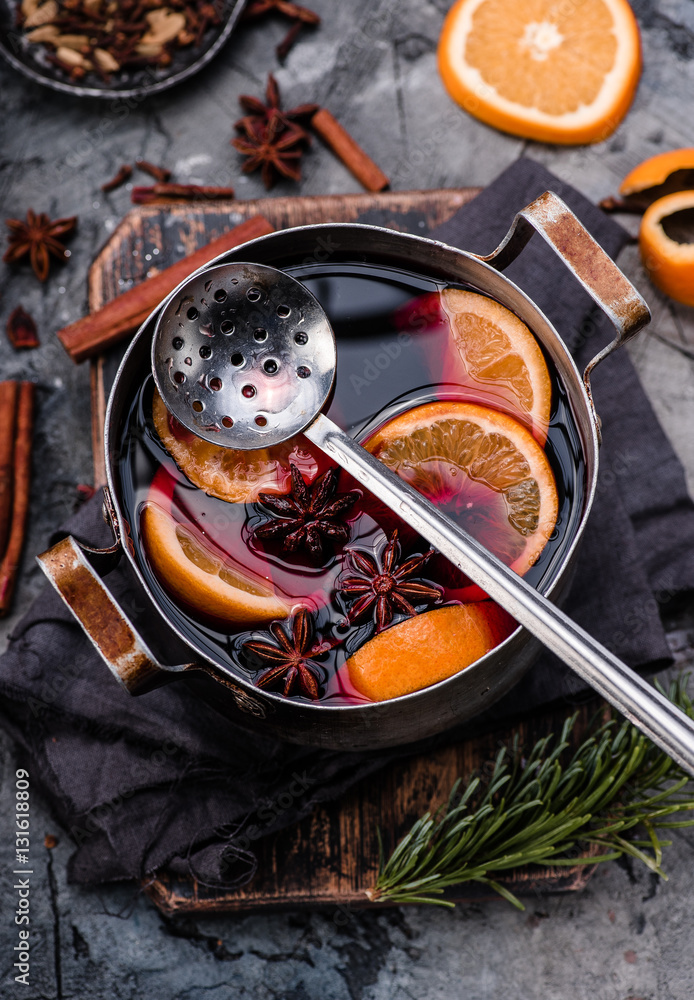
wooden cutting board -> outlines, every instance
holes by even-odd
[[[510,741],[513,732],[520,732],[521,744],[529,748],[541,737],[560,730],[568,709],[564,705],[557,711],[544,711],[518,723],[512,731],[505,727],[413,758],[398,761],[359,783],[339,801],[323,804],[301,823],[252,844],[258,859],[258,873],[248,885],[232,890],[211,889],[192,879],[173,878],[163,871],[143,886],[149,897],[164,913],[217,912],[304,906],[331,908],[336,922],[349,919],[349,908],[370,905],[364,891],[374,884],[378,867],[378,829],[388,854],[417,818],[444,802],[456,778],[487,772],[501,745]],[[120,223],[94,261],[89,276],[89,308],[97,309],[142,277],[164,268],[254,214],[263,214],[277,229],[322,222],[360,222],[423,234],[445,221],[479,192],[477,188],[317,197],[267,198],[243,202],[173,203],[135,208]],[[125,344],[92,361],[92,423],[95,485],[105,484],[103,429],[106,402]],[[502,881],[518,894],[582,889],[594,869],[590,865],[556,870],[534,868],[517,871]],[[448,894],[449,899],[468,901],[489,896],[489,892],[470,884]],[[582,708],[576,732],[578,736],[594,713],[596,702]]]

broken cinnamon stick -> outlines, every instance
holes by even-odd
[[[136,163],[137,168],[147,173],[151,176],[158,182],[162,183],[170,181],[171,171],[167,168],[157,165],[145,160],[137,160]]]
[[[273,232],[273,226],[261,214],[250,218],[166,269],[119,296],[95,312],[58,331],[57,335],[72,360],[78,363],[101,352],[134,332],[173,289],[194,271],[216,256],[252,239]]]
[[[18,386],[17,381],[1,381],[0,386],[0,560],[5,553],[11,520],[13,488],[13,466]]]
[[[320,108],[311,119],[311,125],[322,139],[366,189],[373,192],[379,192],[389,187],[390,183],[388,178],[383,172],[370,158],[338,121],[326,109]]]
[[[205,186],[173,183],[157,183],[150,186],[141,186],[133,187],[131,194],[131,201],[136,204],[147,204],[155,201],[176,199],[193,200],[234,199],[234,189],[230,187]]]
[[[16,428],[13,459],[13,490],[11,520],[7,546],[0,564],[0,618],[9,612],[24,541],[29,504],[34,399],[35,387],[31,382],[19,382],[16,416]]]
[[[127,181],[132,175],[132,166],[128,164],[123,164],[112,178],[101,186],[101,190],[105,193],[109,193],[115,190]]]

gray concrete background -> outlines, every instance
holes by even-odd
[[[325,23],[297,46],[281,69],[272,51],[286,29],[279,19],[239,33],[206,72],[171,93],[129,108],[73,100],[36,87],[0,64],[0,203],[2,217],[23,215],[29,206],[54,216],[79,215],[79,232],[70,244],[73,258],[42,287],[24,270],[12,274],[0,264],[0,325],[19,301],[39,320],[43,345],[35,352],[15,353],[0,336],[1,377],[37,378],[40,386],[30,534],[14,614],[0,626],[0,643],[42,584],[32,557],[75,505],[77,484],[91,482],[88,368],[73,366],[53,337],[56,328],[83,315],[88,264],[130,205],[127,187],[105,197],[99,187],[124,163],[143,157],[173,168],[177,180],[235,186],[240,199],[264,194],[257,176],[241,177],[238,157],[229,145],[241,93],[262,93],[267,71],[276,71],[287,107],[312,99],[329,107],[389,174],[396,189],[485,184],[521,154],[537,159],[594,200],[615,191],[623,174],[646,156],[677,146],[694,146],[694,1],[640,0],[634,4],[643,32],[644,72],[633,108],[616,134],[595,148],[558,148],[514,139],[488,128],[452,106],[436,72],[435,43],[449,0],[354,0],[350,4],[313,0]],[[529,1000],[688,1000],[694,993],[692,938],[694,833],[676,830],[664,863],[671,880],[663,883],[638,866],[606,864],[581,895],[532,898],[524,915],[499,902],[445,911],[419,908],[363,913],[294,913],[166,921],[130,885],[87,890],[66,885],[64,868],[72,847],[34,794],[32,801],[32,928],[40,940],[32,952],[31,987],[15,986],[11,976],[15,935],[11,845],[14,762],[10,743],[1,736],[0,891],[0,996],[37,998],[257,998],[261,1000],[449,1000],[502,1000],[510,995]],[[694,485],[694,311],[665,300],[647,283],[632,247],[620,261],[653,305],[654,324],[630,349],[649,395]],[[318,142],[305,160],[302,186],[277,185],[276,197],[358,191],[358,184]],[[694,664],[692,620],[672,622],[671,643],[681,664]],[[47,832],[60,839],[52,851],[40,846]]]

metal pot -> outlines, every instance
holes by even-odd
[[[227,716],[293,742],[353,750],[382,747],[415,741],[471,717],[490,706],[517,683],[536,657],[539,643],[522,627],[471,667],[431,687],[386,702],[336,706],[298,702],[258,688],[194,643],[167,618],[141,571],[133,546],[127,543],[130,527],[125,521],[115,451],[133,395],[150,365],[150,345],[159,309],[141,327],[123,359],[111,392],[106,418],[105,443],[108,482],[105,507],[117,541],[109,550],[88,550],[69,536],[38,558],[42,568],[79,621],[114,674],[130,694],[140,694],[175,678]],[[400,266],[444,282],[466,283],[502,302],[530,327],[551,359],[564,386],[581,441],[585,481],[580,514],[561,560],[541,589],[559,604],[569,586],[579,545],[596,489],[600,432],[590,390],[590,372],[596,364],[648,322],[648,310],[639,294],[560,200],[548,192],[519,213],[506,239],[494,253],[484,258],[423,238],[375,227],[352,224],[326,224],[286,230],[246,243],[206,265],[245,260],[280,267],[305,259],[326,260],[325,255]],[[594,358],[581,377],[558,332],[528,296],[499,272],[517,255],[535,230],[549,243],[614,323],[617,333],[614,341]],[[98,575],[123,551],[140,582],[162,617],[161,628],[174,631],[192,652],[191,662],[175,665],[159,664]]]

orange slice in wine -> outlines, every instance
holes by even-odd
[[[500,408],[510,407],[515,417],[531,429],[541,445],[545,443],[550,415],[552,388],[548,368],[538,343],[531,331],[514,313],[496,301],[478,293],[456,289],[446,289],[441,294],[441,302],[449,323],[457,357],[464,369],[463,381],[497,395]],[[450,374],[455,380],[456,374],[454,369]]]
[[[210,495],[229,502],[248,503],[257,500],[259,492],[266,491],[285,493],[290,489],[290,462],[296,466],[306,479],[312,480],[326,464],[324,459],[319,459],[307,439],[300,435],[271,448],[245,451],[222,447],[206,441],[190,432],[169,414],[159,393],[155,390],[153,401],[153,417],[155,429],[164,446],[181,470],[193,484]]]
[[[483,656],[511,634],[517,627],[516,623],[502,608],[490,601],[452,606],[425,612],[401,622],[374,637],[357,650],[346,662],[345,666],[351,685],[361,694],[373,701],[392,699],[432,685],[464,669]]]
[[[291,606],[279,597],[272,588],[256,577],[246,573],[237,561],[232,561],[217,549],[212,542],[188,526],[177,522],[171,514],[156,502],[149,500],[141,507],[140,528],[146,554],[154,573],[171,596],[185,607],[205,617],[241,626],[257,626],[288,617]]]
[[[400,477],[443,509],[474,537],[521,576],[537,561],[555,527],[558,511],[558,497],[554,478],[547,456],[527,429],[506,414],[472,404],[446,401],[417,406],[389,421],[368,440],[365,447]]]

